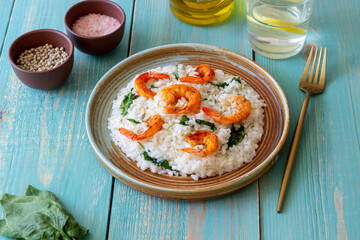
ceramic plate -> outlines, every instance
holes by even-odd
[[[117,64],[103,76],[93,90],[87,105],[86,116],[86,126],[88,138],[96,156],[105,169],[113,176],[123,183],[141,192],[161,197],[177,199],[204,199],[223,195],[236,190],[254,181],[267,171],[274,163],[284,144],[289,129],[289,112],[286,98],[282,90],[274,78],[263,68],[251,60],[235,52],[213,46],[198,44],[176,44],[162,46],[146,50],[132,56]],[[176,177],[165,174],[161,175],[139,169],[134,162],[127,158],[121,150],[113,144],[107,127],[112,105],[120,89],[138,74],[159,66],[182,64],[195,66],[204,63],[209,65],[214,69],[220,69],[228,74],[240,76],[258,92],[264,100],[267,106],[265,107],[264,132],[255,157],[251,162],[234,171],[218,176],[195,181],[190,177]]]

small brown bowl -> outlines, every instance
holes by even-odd
[[[10,62],[15,73],[20,80],[26,85],[32,88],[44,90],[55,88],[65,82],[72,70],[74,61],[74,45],[70,38],[65,34],[59,31],[51,29],[39,29],[24,34],[17,38],[10,46],[8,54]],[[17,66],[16,62],[22,52],[29,49],[45,45],[46,43],[51,44],[56,47],[63,47],[68,54],[69,55],[65,62],[59,66],[50,70],[37,72],[33,71],[25,70]]]
[[[118,45],[122,39],[124,33],[126,16],[122,8],[114,2],[101,0],[86,0],[78,3],[71,7],[67,12],[65,16],[65,25],[67,33],[74,42],[76,48],[85,53],[92,55],[99,55],[107,53],[114,49]],[[93,37],[89,37],[78,34],[72,31],[72,27],[75,22],[81,17],[91,13],[106,15],[112,17],[116,19],[120,22],[120,27],[113,32],[103,36]]]

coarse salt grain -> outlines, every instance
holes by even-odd
[[[97,14],[91,13],[81,17],[73,24],[72,29],[77,34],[89,37],[93,37],[102,36],[109,34],[113,32],[118,28],[120,27],[120,22],[116,19],[112,17],[100,14]]]

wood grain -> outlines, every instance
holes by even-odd
[[[328,47],[327,69],[325,91],[320,95],[311,98],[297,156],[282,213],[278,215],[275,210],[283,172],[287,155],[286,150],[277,163],[260,181],[261,209],[261,235],[265,239],[357,239],[360,225],[360,181],[359,123],[360,119],[359,104],[360,88],[359,81],[355,80],[359,78],[360,48],[360,33],[356,28],[360,25],[359,12],[359,2],[352,0],[339,2],[331,0],[315,1],[311,28],[306,43]],[[288,149],[300,110],[304,95],[297,87],[306,61],[305,52],[282,62],[263,58],[259,55],[256,56],[257,61],[272,73],[279,82],[288,98],[291,118],[290,132],[286,149]]]
[[[31,30],[41,28],[51,28],[64,31],[63,18],[68,8],[77,2],[75,0],[63,2],[42,0],[16,0],[13,11],[13,17],[9,25],[0,62],[1,75],[0,88],[0,107],[3,114],[0,123],[0,193],[23,194],[28,184],[54,192],[79,222],[91,230],[86,239],[104,239],[106,235],[112,178],[99,164],[91,149],[86,136],[84,120],[86,102],[94,85],[103,74],[116,63],[127,56],[130,30],[130,21],[126,26],[126,33],[119,47],[109,54],[98,57],[84,55],[76,49],[74,67],[71,75],[65,84],[51,91],[42,91],[31,89],[23,85],[15,76],[7,59],[7,52],[12,41],[20,35]],[[131,18],[133,3],[125,0],[117,1],[124,9],[127,15]]]
[[[359,107],[360,97],[360,35],[359,26],[360,4],[359,0],[317,0],[315,4],[312,26],[306,43],[328,46],[327,85],[323,94],[311,99],[296,163],[283,213],[276,214],[276,203],[288,149],[292,135],[291,131],[283,154],[275,165],[260,181],[228,196],[203,202],[171,201],[153,197],[137,192],[116,181],[114,192],[109,239],[260,239],[309,239],[358,239],[360,224],[360,165],[360,111]],[[28,184],[48,189],[56,193],[79,222],[91,229],[86,239],[105,239],[106,228],[111,192],[111,178],[94,157],[86,138],[83,116],[87,99],[95,83],[107,70],[127,56],[133,5],[133,1],[121,0],[115,1],[123,7],[127,16],[126,33],[120,46],[113,52],[105,56],[93,57],[76,51],[74,69],[67,83],[52,91],[39,91],[30,89],[20,83],[12,71],[7,59],[7,51],[12,41],[21,34],[37,28],[53,28],[64,31],[63,17],[67,9],[78,1],[14,0],[0,0],[0,43],[1,49],[0,64],[0,193],[23,194]],[[227,22],[216,26],[203,28],[191,26],[179,21],[169,11],[168,0],[151,1],[137,0],[131,43],[131,54],[148,48],[169,43],[190,42],[205,43],[227,48],[250,57],[250,49],[247,40],[243,1],[238,0],[234,14]],[[288,98],[291,114],[291,124],[290,129],[294,129],[304,95],[297,87],[306,59],[304,53],[286,60],[272,60],[256,55],[257,61],[272,73],[280,84]]]
[[[236,193],[224,197],[206,201],[195,202],[166,200],[148,196],[133,190],[116,181],[112,209],[110,228],[110,239],[255,239],[259,238],[259,227],[257,191],[257,183],[252,184]],[[148,48],[171,43],[185,43],[189,42],[210,44],[230,49],[250,57],[250,50],[246,37],[246,27],[243,14],[244,2],[236,1],[235,11],[231,18],[222,24],[210,27],[197,27],[186,24],[175,18],[169,9],[168,0],[154,1],[142,1],[136,1],[130,53],[133,54]],[[143,211],[143,206],[147,206]]]
[[[0,0],[0,7],[1,5],[0,12],[0,23],[1,21],[0,28],[0,54],[1,54],[5,37],[7,30],[8,25],[11,14],[12,13],[14,0]]]

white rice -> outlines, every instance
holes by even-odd
[[[227,145],[231,130],[231,124],[221,124],[216,122],[201,111],[196,114],[185,114],[189,117],[188,126],[174,124],[170,129],[166,130],[171,124],[179,122],[183,114],[165,114],[162,109],[167,105],[157,94],[153,100],[141,96],[135,99],[130,107],[126,116],[121,116],[122,112],[119,107],[124,97],[134,86],[134,82],[137,77],[130,81],[126,87],[122,88],[113,104],[111,115],[108,120],[108,126],[112,140],[131,159],[137,162],[137,166],[143,170],[149,169],[154,173],[185,176],[190,175],[194,180],[219,175],[236,169],[249,162],[255,157],[257,147],[263,133],[263,124],[265,103],[256,92],[241,78],[241,84],[236,81],[230,81],[234,76],[227,75],[222,70],[215,70],[215,77],[211,82],[216,83],[229,82],[227,87],[221,88],[208,84],[190,84],[200,92],[202,97],[201,106],[208,107],[217,111],[224,115],[229,115],[233,113],[233,108],[226,103],[228,96],[232,94],[243,96],[251,102],[251,113],[247,119],[235,124],[236,129],[244,125],[246,135],[241,143],[227,150]],[[191,147],[186,140],[186,136],[198,130],[206,130],[211,131],[210,127],[197,124],[194,119],[202,119],[214,123],[217,129],[214,133],[218,136],[219,147],[216,152],[204,158],[178,150]],[[177,70],[180,77],[191,76],[198,76],[194,67],[181,65],[175,66],[171,65],[161,68],[148,70],[170,75],[170,80],[160,80],[147,83],[148,88],[152,85],[158,88],[151,88],[152,91],[157,92],[162,89],[173,84],[179,84],[175,77]],[[143,132],[148,128],[145,122],[149,117],[158,113],[165,122],[163,129],[150,138],[140,141],[145,148],[144,150],[137,141],[132,141],[119,133],[118,128],[124,128],[139,134]],[[160,161],[167,160],[174,171],[165,169],[145,160],[142,154],[145,150],[150,156]],[[186,98],[178,100],[178,105],[186,105]],[[141,123],[136,125],[126,119],[133,119]]]

